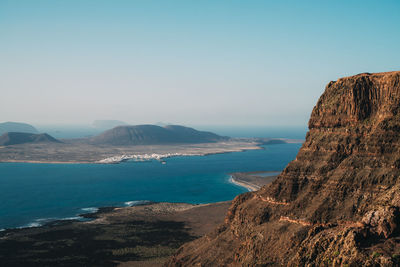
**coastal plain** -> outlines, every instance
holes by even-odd
[[[257,141],[251,140],[232,139],[224,141],[209,143],[186,144],[150,145],[120,146],[106,145],[96,145],[88,144],[79,140],[61,140],[63,143],[32,143],[13,145],[0,147],[0,162],[21,162],[44,163],[98,163],[102,160],[113,157],[119,157],[125,155],[153,155],[151,154],[166,155],[171,154],[188,156],[195,155],[203,155],[223,153],[236,152],[247,150],[262,149]],[[112,162],[116,164],[119,160]]]

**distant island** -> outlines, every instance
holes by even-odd
[[[21,144],[30,143],[42,143],[46,142],[55,143],[60,143],[62,142],[45,133],[41,134],[36,134],[20,132],[7,132],[0,136],[0,146],[5,146]]]
[[[262,149],[261,145],[301,142],[301,140],[295,140],[260,138],[232,138],[179,125],[168,125],[163,127],[155,125],[125,125],[113,128],[93,137],[72,139],[57,139],[45,133],[39,134],[12,132],[4,133],[0,138],[0,162],[70,163],[117,163],[129,160],[141,161],[152,160],[162,161],[166,157],[203,155],[233,152],[256,149]]]
[[[12,132],[31,133],[39,133],[37,129],[31,125],[26,123],[12,122],[3,122],[5,123],[0,123],[0,135],[1,135],[8,132]]]
[[[197,143],[204,143],[221,141],[230,139],[227,137],[223,137],[213,133],[209,132],[195,130],[195,129],[178,125],[168,125],[163,127],[155,125],[137,125],[135,126],[119,126],[105,132],[88,140],[91,144],[114,145],[120,145],[124,146],[129,145],[143,145],[166,144]]]

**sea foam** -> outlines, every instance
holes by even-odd
[[[30,223],[29,223],[20,227],[16,227],[19,229],[27,228],[40,227],[42,224],[39,222],[35,221]]]
[[[127,206],[136,206],[148,204],[153,202],[149,201],[150,200],[137,200],[135,201],[128,201],[124,203]]]
[[[100,208],[92,207],[88,207],[86,208],[82,208],[81,210],[86,213],[96,213],[99,209]]]
[[[77,220],[84,220],[85,218],[78,216],[72,216],[72,217],[54,218],[41,218],[34,220],[34,221],[22,226],[16,228],[19,228],[17,229],[30,228],[39,227],[51,222],[58,221]]]

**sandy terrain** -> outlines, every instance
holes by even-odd
[[[212,143],[190,144],[168,145],[162,145],[128,146],[121,147],[115,146],[96,146],[82,143],[69,141],[64,143],[48,143],[26,144],[7,146],[0,148],[0,162],[21,162],[44,163],[96,163],[107,158],[114,157],[119,157],[123,155],[165,154],[200,155],[235,152],[256,149],[261,149],[257,142],[251,141],[235,140]]]

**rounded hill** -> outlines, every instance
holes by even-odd
[[[210,132],[200,131],[187,127],[176,125],[168,125],[164,127],[153,125],[137,125],[135,126],[120,126],[116,127],[90,139],[90,143],[98,145],[142,145],[165,144],[194,143],[202,143],[215,142],[228,139],[227,137],[223,137]]]

